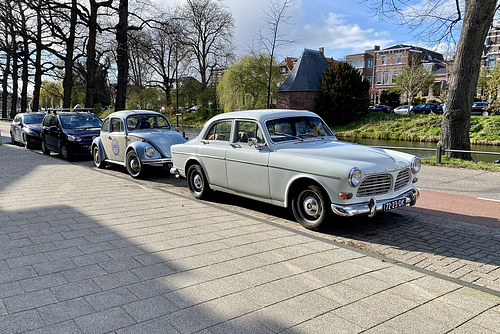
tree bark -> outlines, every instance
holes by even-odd
[[[63,108],[71,108],[71,102],[73,83],[73,76],[74,54],[74,45],[76,37],[77,11],[77,0],[72,0],[71,14],[70,21],[70,29],[69,36],[67,40],[65,61],[64,68],[63,88],[64,92],[63,99]]]
[[[126,107],[126,99],[128,79],[128,68],[129,70],[128,55],[128,0],[120,0],[119,9],[119,21],[116,27],[116,39],[118,44],[117,49],[117,71],[118,69],[116,92],[115,110],[124,110]]]
[[[469,133],[471,108],[480,70],[480,62],[486,36],[492,22],[496,6],[496,0],[465,0],[465,14],[460,38],[451,71],[448,95],[446,99],[446,104],[439,145],[446,150],[471,150]],[[446,155],[453,158],[472,160],[471,153],[455,152],[447,152]]]

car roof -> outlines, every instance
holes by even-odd
[[[108,116],[116,116],[120,117],[125,118],[131,115],[139,114],[158,115],[162,115],[159,113],[154,111],[146,110],[120,110],[122,111],[118,111],[114,112]]]
[[[277,109],[262,109],[260,110],[255,110],[237,111],[224,113],[213,117],[211,120],[215,121],[230,118],[234,118],[251,119],[256,120],[261,122],[267,120],[271,118],[291,117],[304,116],[315,117],[319,117],[318,115],[312,112],[305,110],[299,110]]]

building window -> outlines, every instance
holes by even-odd
[[[371,87],[372,84],[372,78],[373,77],[370,76],[366,77],[366,79],[369,83]]]
[[[372,68],[373,66],[373,59],[369,58],[371,59],[367,59],[366,62],[366,67],[368,68]]]
[[[381,58],[381,65],[386,65],[387,57],[388,56],[382,55]]]
[[[399,70],[392,70],[392,77],[391,81],[394,82],[396,75],[397,77],[398,71]]]
[[[364,63],[363,59],[358,59],[360,60],[353,60],[348,62],[352,67],[357,68],[363,68],[364,64]]]
[[[402,62],[402,54],[396,54],[396,62],[397,64],[401,64]]]
[[[376,74],[376,84],[381,84],[382,82],[382,73],[381,71],[377,71]]]
[[[384,71],[383,74],[383,84],[388,84],[389,82],[388,83],[389,75],[389,71]]]
[[[487,62],[486,66],[489,67],[494,67],[496,62],[497,56],[496,54],[490,54],[487,59]]]

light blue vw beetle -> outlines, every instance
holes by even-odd
[[[174,131],[171,125],[165,116],[153,111],[139,110],[125,110],[112,113],[105,119],[101,127],[100,136],[95,138],[92,143],[92,154],[95,165],[99,168],[104,168],[108,162],[125,166],[129,174],[134,178],[138,178],[142,176],[144,172],[144,165],[171,167],[171,158],[170,149],[171,145],[183,143],[186,141],[179,132]]]

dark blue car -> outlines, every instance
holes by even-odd
[[[11,144],[20,144],[24,145],[27,149],[31,149],[36,146],[40,144],[40,136],[42,125],[42,121],[46,113],[18,113],[14,118],[10,128]]]

